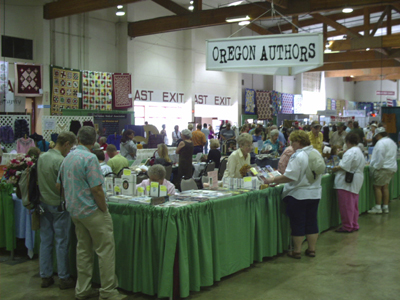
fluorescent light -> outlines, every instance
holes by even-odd
[[[349,13],[353,12],[353,9],[349,7],[347,7],[343,9],[342,12],[345,13]]]
[[[237,1],[230,3],[227,5],[228,7],[231,6],[236,6],[242,3],[243,2],[245,1],[243,0],[241,1]]]
[[[117,16],[124,16],[125,15],[125,11],[121,9],[118,9],[116,13]]]
[[[369,51],[370,49],[371,48],[366,48],[366,51]]]
[[[245,26],[251,23],[249,22],[251,21],[242,21],[237,24],[240,26]]]
[[[354,75],[350,75],[351,78],[354,78]]]
[[[122,9],[123,7],[123,5],[119,5],[118,4],[117,9]]]
[[[194,10],[194,6],[192,5],[187,8],[192,11]]]
[[[190,1],[191,6],[193,3],[194,5],[194,1]]]
[[[226,18],[226,22],[239,22],[243,21],[250,20],[250,18],[247,14],[246,16],[241,16],[229,18]]]

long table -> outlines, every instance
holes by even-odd
[[[179,273],[178,283],[180,296],[187,297],[191,291],[199,291],[202,286],[210,286],[223,277],[250,266],[254,262],[261,262],[264,257],[271,257],[281,253],[288,249],[290,234],[289,222],[285,212],[285,205],[281,199],[283,185],[259,191],[254,191],[244,194],[178,208],[164,208],[148,206],[109,203],[109,209],[113,218],[116,247],[116,270],[119,280],[119,286],[128,291],[139,292],[160,297],[173,297],[174,275]],[[318,223],[320,232],[340,224],[340,216],[337,204],[336,193],[333,189],[334,175],[324,175],[322,179],[322,195],[318,212]],[[361,213],[365,212],[375,204],[373,189],[369,175],[369,167],[364,168],[364,183],[360,192],[359,209]],[[391,199],[400,197],[400,177],[398,171],[390,184]],[[76,250],[76,237],[72,234],[70,255],[71,261],[71,273],[76,272],[75,258]],[[94,281],[99,282],[98,266],[94,268]],[[174,266],[180,269],[174,272]]]

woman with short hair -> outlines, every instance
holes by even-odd
[[[273,129],[270,133],[270,139],[264,142],[264,147],[265,145],[269,145],[273,148],[268,152],[277,152],[279,151],[279,147],[280,145],[278,140],[279,134],[279,130],[275,129]]]
[[[304,253],[310,257],[315,257],[316,244],[319,232],[318,227],[317,216],[318,206],[322,191],[321,182],[321,175],[317,175],[314,181],[310,182],[306,175],[309,162],[309,155],[312,151],[320,155],[318,151],[311,146],[309,137],[307,133],[301,130],[296,130],[291,133],[289,138],[292,146],[295,151],[290,160],[283,175],[278,176],[264,180],[268,184],[273,184],[286,183],[284,187],[282,196],[287,205],[286,211],[290,221],[291,233],[294,245],[293,251],[288,253],[288,256],[297,259],[301,259],[301,247],[306,235],[309,248]]]
[[[151,182],[156,182],[167,187],[167,191],[168,195],[174,195],[175,193],[175,186],[169,181],[165,179],[166,173],[164,166],[157,164],[159,165],[154,165],[149,168],[147,172],[149,179],[146,179],[136,186],[139,187],[143,187],[146,192],[146,187],[151,185]]]
[[[236,150],[229,156],[226,169],[223,177],[225,178],[229,177],[230,178],[242,178],[241,170],[246,164],[250,170],[250,153],[252,149],[252,143],[253,139],[252,135],[247,133],[243,133],[238,137],[237,142],[239,147],[240,148]]]
[[[182,177],[186,177],[186,179],[188,179],[192,177],[193,169],[192,163],[193,147],[194,149],[193,143],[191,139],[192,135],[192,132],[188,129],[186,129],[181,132],[182,141],[179,144],[176,150],[176,154],[179,154],[178,178],[179,183],[181,181]]]
[[[358,146],[358,134],[351,132],[346,135],[345,140],[348,149],[344,154],[339,166],[334,167],[331,171],[336,172],[334,187],[337,191],[339,208],[342,222],[342,227],[336,230],[336,232],[343,233],[350,233],[359,229],[358,220],[359,212],[358,208],[359,192],[363,183],[364,175],[363,175],[365,163],[364,155]],[[354,174],[353,179],[351,183],[346,182],[346,172]]]
[[[136,145],[133,141],[134,135],[135,137],[135,133],[132,129],[128,129],[123,132],[123,135],[121,139],[120,148],[120,152],[121,156],[122,156],[129,160],[134,160],[136,156],[137,149]]]
[[[210,160],[214,162],[215,164],[215,168],[219,168],[220,165],[221,153],[218,149],[220,146],[220,144],[218,140],[216,139],[211,139],[210,142],[210,149],[211,149],[208,154],[207,160],[210,161]]]

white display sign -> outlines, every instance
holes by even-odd
[[[347,116],[362,117],[366,117],[366,111],[364,110],[344,110],[344,114],[345,118]]]
[[[26,98],[24,97],[18,96],[14,96],[14,93],[10,92],[9,91],[6,95],[5,108],[5,112],[21,112],[25,113],[25,108]]]
[[[148,89],[134,89],[133,98],[134,101],[158,102],[181,103],[185,103],[187,99],[185,98],[185,94],[181,92],[156,90]]]
[[[55,130],[56,128],[56,120],[52,119],[44,119],[44,130]]]
[[[324,47],[322,33],[312,33],[310,34],[283,34],[252,37],[229,38],[208,40],[206,47],[206,69],[210,70],[256,74],[281,75],[293,75],[311,70],[323,65],[323,55]]]
[[[226,106],[231,106],[233,103],[232,98],[228,96],[213,95],[203,94],[195,94],[194,97],[195,104],[203,105],[207,105]]]

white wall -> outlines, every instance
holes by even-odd
[[[326,98],[338,99],[339,100],[357,101],[355,98],[355,89],[356,85],[352,82],[344,82],[342,77],[338,78],[340,77],[334,78],[332,78],[328,77],[330,78],[325,78],[326,90]]]
[[[381,81],[369,81],[357,82],[354,89],[355,91],[355,101],[360,102],[375,102],[386,101],[387,97],[388,99],[399,99],[398,92],[397,82],[386,80]],[[376,91],[391,91],[395,92],[395,96],[384,96],[376,95]]]

